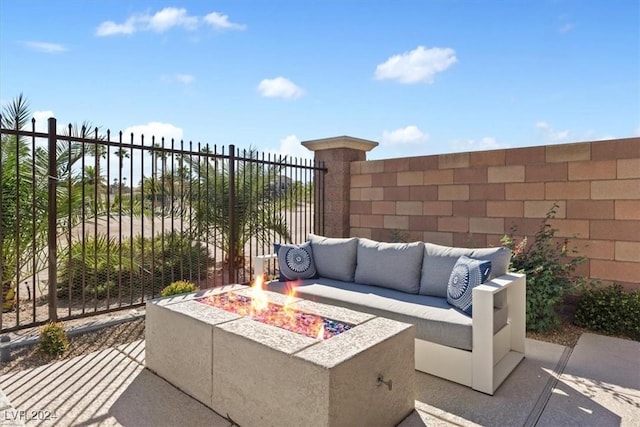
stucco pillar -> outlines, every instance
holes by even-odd
[[[350,163],[354,161],[361,161],[366,160],[366,153],[377,146],[377,142],[346,136],[303,141],[302,145],[313,152],[316,162],[323,162],[327,170],[324,179],[324,187],[319,194],[324,194],[324,203],[314,203],[314,215],[315,219],[314,230],[321,230],[324,223],[324,235],[331,237],[349,237],[350,229]]]

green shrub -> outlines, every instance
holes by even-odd
[[[61,263],[58,279],[58,294],[60,298],[79,297],[83,296],[87,299],[124,298],[128,299],[146,295],[156,295],[165,286],[183,277],[195,277],[206,275],[207,269],[213,262],[204,245],[197,243],[187,233],[169,232],[163,236],[159,235],[154,238],[143,238],[139,235],[133,238],[124,238],[120,241],[113,237],[99,236],[95,238],[88,236],[82,241],[74,242],[71,246],[69,254],[61,257]]]
[[[190,282],[181,280],[174,282],[167,286],[162,290],[161,295],[163,297],[191,292],[198,290],[198,287],[191,283]]]
[[[529,245],[526,236],[518,242],[512,237],[516,229],[512,228],[511,235],[503,237],[502,244],[513,251],[510,269],[527,274],[526,291],[526,326],[529,331],[546,332],[560,324],[556,309],[570,290],[579,289],[585,279],[573,276],[576,267],[585,261],[584,257],[576,256],[575,250],[568,251],[568,239],[559,240],[555,238],[556,229],[552,228],[548,221],[555,217],[558,206],[554,204],[543,220],[534,238],[534,242]]]
[[[186,277],[193,277],[206,276],[208,267],[214,264],[208,252],[206,245],[194,242],[193,235],[173,231],[153,238],[136,238],[133,243],[137,261],[144,272],[144,284],[156,290],[160,290],[171,283]],[[142,256],[144,244],[144,260]]]
[[[47,354],[53,356],[60,356],[68,349],[69,343],[67,335],[63,325],[61,322],[50,322],[43,326],[40,331],[40,335],[39,348]]]
[[[129,252],[124,250],[127,241],[123,241],[122,249],[115,237],[101,236],[93,237],[86,236],[82,241],[75,242],[71,245],[70,253],[61,257],[57,286],[57,290],[59,298],[80,297],[84,294],[87,299],[95,298],[103,299],[109,296],[113,297],[118,284],[125,280],[130,280],[132,260],[128,257]]]
[[[409,234],[410,233],[395,229],[391,230],[389,242],[394,243],[407,243],[409,239]]]
[[[640,341],[640,290],[626,292],[620,284],[614,284],[603,288],[590,288],[585,291],[578,302],[574,318],[574,324],[598,332],[611,335],[622,335]]]

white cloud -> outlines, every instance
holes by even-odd
[[[279,77],[272,79],[263,79],[258,86],[258,90],[262,96],[274,98],[293,99],[298,98],[304,95],[304,90],[291,81],[283,77]]]
[[[292,134],[280,140],[280,145],[278,151],[274,154],[285,156],[287,156],[287,159],[296,158],[313,159],[314,155],[313,152],[302,146],[300,139],[294,134]]]
[[[384,131],[381,141],[382,145],[399,145],[421,143],[425,142],[429,139],[429,135],[420,130],[416,125],[410,125],[409,126],[391,131]]]
[[[491,150],[498,149],[509,148],[509,146],[498,142],[495,137],[484,137],[479,139],[455,140],[452,145],[453,145],[453,149],[457,152],[478,151]]]
[[[159,33],[165,32],[173,28],[182,28],[189,31],[194,31],[203,23],[211,26],[216,29],[231,29],[244,30],[246,26],[229,21],[229,16],[214,12],[201,17],[189,15],[186,9],[182,8],[168,7],[153,14],[148,13],[131,15],[122,23],[117,23],[113,21],[106,21],[101,23],[96,30],[95,35],[101,37],[119,35],[130,35],[142,31],[153,31]]]
[[[64,52],[68,50],[65,46],[60,44],[54,43],[34,41],[26,41],[22,43],[28,48],[32,50],[46,53],[55,54]]]
[[[559,25],[557,28],[557,32],[562,34],[563,33],[567,33],[573,30],[576,26],[574,23],[570,22],[570,16],[566,14],[563,14],[559,16],[558,15]]]
[[[30,118],[23,129],[30,131],[32,130],[32,119],[36,120],[35,121],[35,132],[44,133],[48,133],[48,119],[55,116],[53,111],[49,110],[45,110],[41,111],[34,111],[32,114],[32,118]],[[64,135],[68,133],[67,126],[58,122],[57,131],[58,135]],[[43,138],[37,138],[35,141],[36,147],[47,147],[48,145],[47,139]]]
[[[246,25],[234,23],[230,21],[228,15],[222,14],[217,12],[213,12],[204,16],[203,20],[213,28],[217,30],[246,30]]]
[[[33,112],[33,117],[36,123],[36,129],[35,127],[36,132],[48,132],[48,118],[55,117],[54,112],[50,110],[44,111],[37,111]],[[32,125],[29,123],[28,128],[30,130]]]
[[[195,81],[195,77],[191,75],[185,74],[177,74],[176,76],[176,80],[178,80],[180,82],[185,84],[189,84]]]
[[[121,24],[118,24],[112,21],[106,21],[100,24],[96,30],[95,35],[102,37],[117,35],[129,35],[133,34],[136,30],[136,23],[137,19],[133,17]]]
[[[148,28],[156,32],[163,32],[175,27],[182,27],[188,30],[194,30],[197,26],[198,22],[198,18],[193,16],[188,16],[186,9],[182,8],[178,9],[179,8],[168,7],[157,12],[152,16],[150,18],[148,24]]]
[[[284,159],[286,157],[289,161],[293,158],[308,158],[312,159],[314,156],[313,152],[302,146],[299,138],[294,134],[285,137],[279,141],[278,148],[266,148],[263,152],[267,155],[272,155],[277,160],[280,158]]]
[[[172,138],[178,141],[182,139],[184,134],[183,129],[177,127],[169,123],[155,122],[151,122],[141,125],[136,125],[128,127],[123,131],[123,135],[127,138],[126,142],[130,142],[130,133],[134,134],[134,144],[140,144],[140,135],[145,135],[145,145],[151,145],[151,136],[155,136],[156,142],[160,143],[163,136],[165,139],[165,146],[170,148],[170,142]]]
[[[565,141],[570,134],[569,130],[564,130],[560,131],[553,128],[546,122],[542,121],[538,121],[535,125],[536,128],[540,130],[546,141],[553,143]]]
[[[190,84],[196,81],[196,77],[191,74],[179,73],[174,74],[165,74],[160,76],[160,80],[166,83],[180,83],[186,85]]]
[[[299,165],[310,165],[314,157],[314,153],[301,145],[300,139],[294,134],[287,136],[280,140],[278,148],[267,148],[262,150],[266,159],[269,155],[272,161],[284,161],[287,163],[293,163]],[[306,182],[313,179],[313,171],[309,170],[306,171],[294,170],[296,168],[285,167],[280,171],[283,175],[291,177],[295,180]]]
[[[640,126],[636,128],[634,133],[633,136],[640,136]]]
[[[558,32],[561,33],[566,33],[572,31],[575,27],[575,25],[571,23],[564,23],[558,28]]]
[[[408,84],[421,83],[433,83],[435,75],[440,72],[444,71],[457,62],[454,49],[448,48],[434,48],[426,49],[422,46],[419,46],[412,51],[392,56],[383,63],[378,65],[375,71],[374,78],[378,80],[393,80]]]

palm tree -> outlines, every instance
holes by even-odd
[[[119,175],[121,178],[122,174],[123,164],[123,159],[126,158],[130,158],[130,154],[129,154],[128,150],[127,150],[123,148],[119,148],[114,154],[119,158],[119,171],[120,171]]]
[[[13,135],[3,134],[0,145],[0,247],[1,251],[0,268],[4,301],[2,309],[10,309],[13,305],[13,291],[22,278],[26,278],[42,270],[48,261],[43,250],[47,242],[48,214],[48,187],[49,175],[47,150],[41,147],[34,147],[28,143],[27,139]],[[3,110],[1,128],[20,130],[26,126],[31,116],[28,101],[22,93]],[[73,168],[73,164],[80,158],[81,152],[79,144],[58,142],[56,155],[58,168],[57,173],[59,181],[69,181]],[[77,208],[83,201],[76,191],[59,186],[56,190],[64,201],[60,203],[58,212],[59,218],[69,218],[68,212],[77,212]]]
[[[167,161],[169,157],[169,153],[162,151],[163,144],[155,142],[152,145],[152,153],[153,161],[152,165],[159,177],[166,174],[168,166]],[[158,159],[162,161],[162,165],[159,171],[158,169],[157,164]]]
[[[255,149],[249,149],[244,156],[248,160],[236,161],[234,185],[235,201],[233,208],[229,207],[230,185],[229,160],[221,161],[216,159],[212,160],[207,156],[199,160],[195,157],[184,157],[195,181],[191,184],[190,205],[181,215],[186,218],[190,212],[192,216],[190,223],[195,225],[191,232],[203,241],[210,241],[224,252],[224,263],[230,263],[232,254],[235,267],[244,265],[244,246],[254,237],[260,245],[269,244],[275,233],[289,242],[290,233],[279,204],[279,196],[271,191],[271,180],[280,173],[280,167],[274,166],[270,167],[250,160],[257,160],[258,154]],[[207,203],[196,203],[200,199],[206,199]]]
[[[158,195],[161,191],[160,187],[161,185],[153,176],[145,177],[143,176],[139,185],[143,190],[143,198],[146,202],[147,205],[153,201],[153,203],[157,202]]]
[[[32,264],[38,247],[43,248],[45,243],[42,239],[42,234],[35,231],[46,227],[46,215],[41,214],[46,211],[46,197],[33,197],[33,192],[42,190],[42,186],[36,186],[33,178],[32,167],[34,154],[25,139],[14,135],[3,134],[0,143],[0,277],[2,289],[2,301],[3,311],[12,309],[15,301],[14,291],[22,275],[26,275],[24,271],[28,263]],[[30,116],[28,100],[21,94],[4,108],[1,120],[1,128],[21,130],[27,125]],[[35,209],[36,215],[32,215]]]
[[[43,270],[49,260],[45,251],[48,235],[48,194],[49,172],[48,149],[41,147],[34,147],[29,144],[27,139],[3,133],[0,146],[0,273],[4,299],[3,310],[13,306],[12,292],[21,280]],[[83,151],[80,143],[59,139],[56,146],[57,174],[56,198],[57,224],[59,230],[68,230],[87,218],[82,216],[82,206],[87,203],[82,196],[81,186],[75,185],[81,177],[74,176],[78,169],[74,166],[82,159]],[[1,128],[8,129],[23,129],[27,124],[31,115],[25,95],[21,94],[3,109]],[[67,130],[69,136],[87,137],[90,126],[84,123],[82,128],[70,125]],[[64,256],[64,251],[70,248],[68,244],[59,248],[60,259]],[[101,207],[95,207],[89,211],[96,216],[101,214]],[[66,235],[69,244],[70,235]]]
[[[88,165],[84,167],[83,178],[83,183],[90,186],[98,188],[106,184],[105,177],[100,175],[95,167]]]
[[[159,195],[159,200],[160,198],[162,212],[165,213],[168,203],[167,199],[171,197],[172,191],[173,180],[171,175],[168,171],[168,160],[170,156],[170,153],[162,151],[164,140],[163,138],[163,143],[158,143],[156,142],[152,144],[153,149],[152,151],[152,155],[154,159],[153,164],[156,172],[151,174],[158,182],[153,188]],[[161,166],[158,170],[157,161],[161,159]]]
[[[153,168],[152,174],[154,177],[158,177],[158,173],[157,160],[162,159],[160,158],[164,159],[164,153],[160,153],[161,144],[154,142],[152,145],[151,156],[152,154],[152,170]]]
[[[95,175],[98,179],[96,181],[98,186],[96,187],[98,196],[100,195],[100,189],[104,182],[101,175],[101,159],[105,159],[107,151],[106,147],[98,142],[100,140],[104,140],[104,136],[100,135],[97,135],[97,127],[96,130],[97,139],[94,143],[89,145],[87,150],[88,154],[94,157],[95,161]],[[89,125],[86,128],[83,122],[82,131],[84,133],[86,129],[90,129]],[[84,135],[81,137],[86,137],[89,135]]]

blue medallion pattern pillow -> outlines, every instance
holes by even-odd
[[[274,243],[273,245],[275,254],[278,255],[280,247],[283,245],[279,243]],[[279,269],[279,276],[278,280],[281,282],[288,280],[286,278]]]
[[[473,288],[487,281],[491,272],[491,261],[474,259],[466,256],[461,256],[454,266],[449,279],[447,289],[447,302],[453,306],[461,310],[467,314],[472,316],[472,296]]]
[[[277,250],[278,263],[280,275],[280,281],[304,279],[312,278],[316,276],[316,270],[311,247],[310,242],[299,245],[291,245],[281,244]]]

